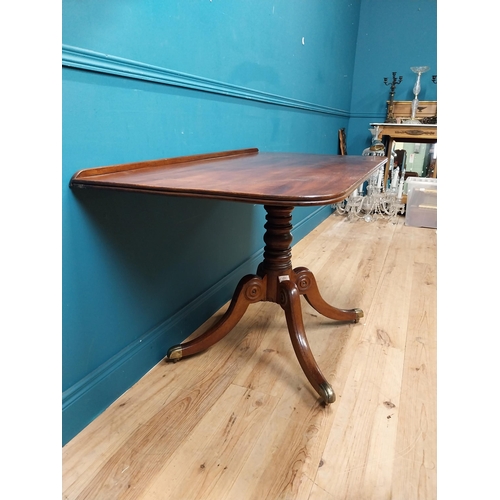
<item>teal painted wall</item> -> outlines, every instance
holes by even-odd
[[[255,271],[261,258],[264,215],[259,205],[82,190],[74,193],[68,186],[72,174],[88,167],[256,146],[262,151],[289,151],[338,154],[337,130],[348,125],[353,84],[360,3],[343,1],[188,0],[92,1],[63,0],[63,112],[62,193],[63,215],[63,443],[67,442],[162,358],[170,345],[180,342],[228,300],[242,274]],[[293,215],[295,243],[331,213],[330,207],[296,209]]]
[[[363,0],[361,4],[356,56],[354,72],[349,125],[347,131],[347,142],[349,154],[361,154],[363,150],[370,145],[371,134],[368,130],[371,122],[383,122],[386,115],[386,102],[389,98],[389,87],[384,84],[384,76],[392,80],[392,72],[397,72],[397,76],[403,76],[403,82],[396,87],[395,100],[413,100],[412,90],[417,76],[410,70],[410,66],[430,66],[430,70],[422,76],[419,100],[437,100],[437,85],[431,82],[431,77],[438,74],[437,57],[437,0]]]

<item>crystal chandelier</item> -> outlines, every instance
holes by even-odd
[[[394,168],[394,154],[391,154],[390,160],[390,165],[391,177],[390,186],[387,190],[382,184],[384,178],[385,164],[380,166],[380,168],[369,178],[365,193],[363,193],[363,183],[346,199],[334,205],[336,215],[346,216],[349,221],[363,219],[367,222],[371,222],[381,218],[389,219],[394,221],[398,214],[404,215],[405,211],[405,205],[402,201],[403,188],[404,182],[404,171],[400,173],[399,167]],[[379,131],[379,126],[369,129],[372,135],[372,145],[363,151],[363,156],[385,156],[385,150],[382,142],[378,139]]]
[[[359,188],[346,199],[339,203],[335,204],[335,212],[337,215],[346,216],[348,221],[352,221],[358,219],[362,219],[367,222],[371,222],[381,218],[389,219],[394,221],[398,214],[404,215],[405,211],[405,204],[401,202],[402,181],[391,184],[392,187],[386,191],[383,191],[382,187],[377,185],[377,180],[378,174],[371,177],[366,188],[366,194],[359,194]],[[395,186],[400,186],[400,189]]]

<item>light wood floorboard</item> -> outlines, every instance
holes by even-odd
[[[361,220],[350,222],[334,214],[292,248],[294,267],[306,266],[315,274],[323,297],[333,305],[343,308],[361,307],[366,314],[358,324],[335,323],[321,316],[303,300],[303,315],[307,335],[318,364],[336,392],[337,402],[326,407],[320,405],[294,354],[281,308],[273,303],[254,303],[231,333],[207,351],[174,364],[161,362],[63,448],[63,500],[198,500],[435,500],[437,479],[436,460],[436,230],[405,226],[402,217],[395,223],[383,219],[369,224]],[[201,333],[224,312],[226,305],[192,336]]]

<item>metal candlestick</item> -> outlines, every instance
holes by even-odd
[[[393,105],[396,86],[402,82],[403,78],[402,76],[396,77],[397,72],[393,72],[392,80],[390,90],[390,99],[388,107],[387,114],[385,122],[388,123],[395,123],[393,112]],[[388,77],[384,77],[384,84],[389,85]]]

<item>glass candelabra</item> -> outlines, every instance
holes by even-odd
[[[418,66],[416,67],[412,67],[410,68],[413,72],[417,74],[417,78],[415,84],[413,88],[414,98],[412,101],[411,110],[411,119],[403,122],[409,124],[420,124],[420,121],[416,119],[416,114],[418,107],[419,99],[418,101],[418,96],[420,92],[421,88],[421,84],[420,83],[421,79],[421,75],[426,72],[431,68],[428,66]]]

